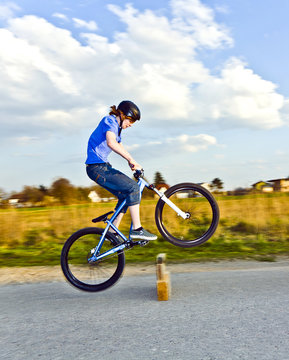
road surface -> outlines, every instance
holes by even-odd
[[[113,287],[101,293],[85,293],[75,289],[63,281],[23,284],[8,284],[0,286],[1,325],[0,332],[0,358],[4,360],[56,359],[153,360],[171,359],[178,360],[289,360],[289,264],[285,261],[280,264],[267,264],[263,266],[232,269],[220,268],[190,272],[171,273],[172,287],[172,295],[169,301],[157,301],[155,275],[147,274],[140,276],[125,276]]]

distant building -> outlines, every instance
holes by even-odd
[[[253,184],[252,185],[253,188],[258,191],[263,192],[289,192],[289,178],[282,178],[280,179],[276,179],[265,181],[259,181]]]
[[[164,183],[161,183],[156,185],[156,189],[162,192],[165,192],[170,186],[168,184]]]
[[[20,205],[19,201],[20,200],[16,198],[12,198],[8,200],[9,205],[16,207],[18,207]]]
[[[202,186],[204,188],[209,191],[211,191],[211,188],[209,183],[205,182],[201,183],[198,183],[198,185]]]
[[[180,198],[184,198],[197,197],[201,196],[201,194],[197,192],[193,192],[193,193],[190,191],[185,191],[177,193],[177,197]],[[211,192],[210,184],[206,182],[201,182],[203,183],[198,183],[196,184]]]
[[[284,192],[288,192],[289,190],[289,178],[283,178],[279,179],[269,180],[269,182],[273,184],[273,187],[274,191]]]
[[[170,187],[168,184],[164,183],[159,183],[161,184],[157,184],[155,187],[157,190],[163,193]],[[158,195],[156,194],[153,196],[156,198],[158,198]]]
[[[92,202],[101,202],[102,200],[96,192],[97,191],[90,191],[90,192],[88,196]]]
[[[110,201],[115,200],[115,197],[100,197],[97,193],[96,191],[91,191],[88,196],[92,202],[106,202]]]
[[[261,181],[259,181],[253,184],[252,183],[252,187],[256,190],[262,192],[273,192],[274,188],[273,189],[273,184],[272,184],[269,182]]]

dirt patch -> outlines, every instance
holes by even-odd
[[[238,260],[226,261],[195,263],[173,264],[167,263],[167,269],[172,273],[193,272],[228,271],[233,271],[260,270],[260,271],[287,267],[289,269],[289,257],[281,257],[272,262],[263,262],[247,260]],[[64,276],[60,267],[61,266],[37,266],[35,267],[25,267],[19,268],[13,267],[7,268],[0,268],[0,285],[11,284],[42,282],[64,281]],[[134,276],[155,274],[155,264],[135,264],[133,265],[129,264],[125,266],[124,276]]]

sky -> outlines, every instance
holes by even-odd
[[[170,0],[105,1],[101,0],[52,0],[48,1],[28,0],[0,1],[0,188],[6,192],[20,191],[24,185],[37,186],[48,186],[59,177],[67,178],[75,186],[92,186],[85,170],[86,150],[88,138],[104,115],[108,115],[110,105],[117,105],[123,100],[131,100],[140,107],[142,115],[141,121],[122,132],[123,144],[143,167],[147,178],[152,181],[156,171],[160,171],[169,185],[182,182],[210,182],[217,177],[223,181],[226,190],[249,186],[260,180],[270,180],[289,176],[289,75],[288,24],[289,2],[285,0]],[[131,176],[127,161],[113,153],[109,158],[113,166]]]

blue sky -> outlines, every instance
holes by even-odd
[[[289,176],[288,158],[289,152],[289,79],[287,42],[289,1],[255,0],[223,0],[119,1],[87,0],[78,2],[54,0],[48,2],[24,1],[0,1],[0,133],[1,161],[0,188],[6,191],[19,190],[25,185],[50,185],[57,177],[65,177],[75,185],[88,186],[92,184],[86,175],[84,165],[88,137],[111,106],[127,98],[137,103],[142,112],[142,121],[123,133],[123,143],[145,170],[147,176],[151,181],[155,172],[160,171],[169,184],[186,181],[197,182],[209,182],[216,177],[221,178],[227,190],[239,187],[248,187],[255,182]],[[113,154],[110,160],[113,165],[131,176],[126,161]]]

